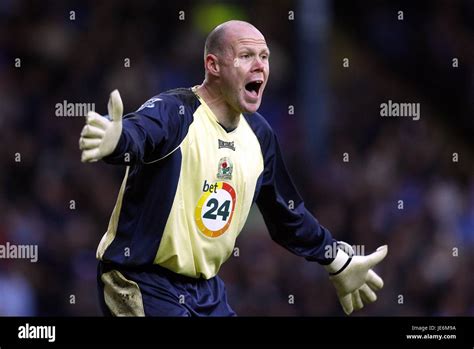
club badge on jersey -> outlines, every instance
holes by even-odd
[[[232,178],[233,165],[231,160],[227,157],[224,157],[219,160],[217,178],[223,180],[231,180]]]

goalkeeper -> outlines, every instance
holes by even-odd
[[[89,111],[79,142],[83,162],[104,161],[108,163],[126,166],[125,175],[106,231],[97,249],[99,298],[104,314],[115,316],[234,316],[234,312],[228,303],[224,284],[217,274],[221,266],[230,256],[253,203],[258,205],[272,239],[293,253],[325,266],[344,311],[348,314],[376,300],[376,291],[382,288],[384,281],[371,269],[387,255],[387,247],[383,246],[369,256],[354,256],[338,242],[339,249],[329,256],[327,252],[336,243],[331,234],[306,209],[286,170],[275,133],[263,117],[257,113],[269,76],[269,51],[264,36],[251,24],[240,21],[229,21],[218,26],[207,36],[204,55],[205,81],[198,86],[167,91],[150,99],[135,112],[122,117],[123,107],[119,92],[113,91],[109,100],[107,118]]]

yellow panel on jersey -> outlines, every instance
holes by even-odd
[[[177,273],[188,276],[210,278],[216,275],[220,267],[232,253],[236,239],[244,225],[251,207],[258,178],[263,171],[264,163],[259,141],[242,114],[237,128],[228,134],[218,123],[215,116],[202,99],[201,104],[194,113],[194,121],[189,127],[188,133],[180,147],[182,157],[181,170],[176,193],[159,248],[154,262]]]
[[[106,232],[103,236],[99,244],[96,254],[97,259],[102,259],[106,249],[111,244],[114,239],[116,235],[122,204],[128,177],[130,168],[131,167],[127,166],[124,178],[121,185],[116,203],[109,221],[108,227]]]

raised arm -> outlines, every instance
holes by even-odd
[[[93,162],[103,159],[106,163],[126,165],[136,162],[147,163],[156,161],[166,156],[176,149],[183,140],[192,121],[192,113],[184,113],[187,105],[171,94],[162,94],[149,100],[135,112],[125,115],[122,119],[123,107],[119,92],[116,90],[111,93],[108,105],[108,116],[102,116],[93,111],[89,112],[86,118],[86,124],[83,128],[79,142],[79,146],[82,151],[81,161],[86,162]]]

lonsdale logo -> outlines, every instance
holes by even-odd
[[[232,150],[235,151],[235,148],[234,141],[224,141],[220,139],[218,139],[218,147],[219,149],[223,148],[227,148]]]

